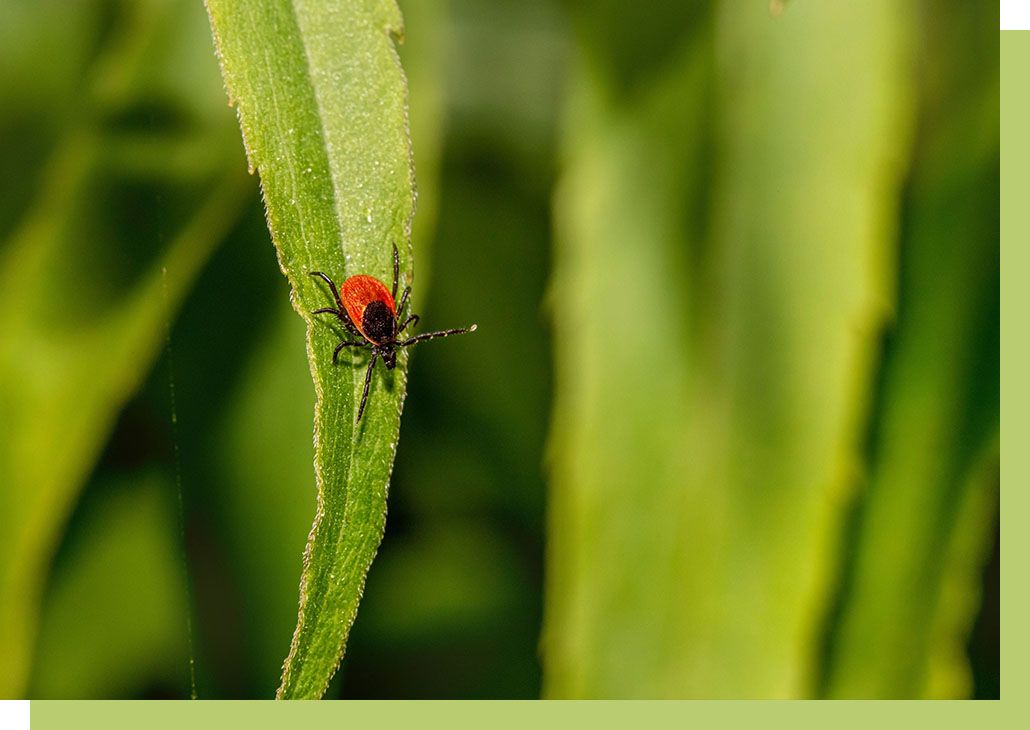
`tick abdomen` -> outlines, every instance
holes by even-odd
[[[362,316],[361,329],[367,338],[378,344],[384,344],[395,340],[395,318],[393,313],[384,301],[374,300],[365,306]]]

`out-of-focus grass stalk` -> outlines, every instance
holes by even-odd
[[[792,5],[776,20],[763,8],[728,1],[655,24],[634,16],[634,24],[665,27],[663,43],[622,34],[623,6],[590,7],[576,19],[581,48],[564,135],[564,173],[555,202],[558,246],[552,300],[556,332],[557,388],[550,457],[552,482],[544,653],[548,697],[794,697],[810,688],[846,494],[859,469],[862,431],[880,329],[892,310],[897,212],[910,138],[911,4],[882,1]]]

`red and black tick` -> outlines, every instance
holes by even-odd
[[[396,365],[396,348],[411,346],[424,340],[475,331],[478,326],[425,333],[405,339],[397,339],[409,325],[414,327],[421,319],[415,314],[410,314],[402,321],[411,290],[410,285],[404,289],[399,306],[395,305],[399,278],[399,254],[395,244],[393,250],[393,281],[391,291],[380,280],[368,275],[356,275],[347,278],[339,289],[328,275],[320,271],[309,272],[311,276],[320,277],[329,285],[337,306],[318,309],[312,314],[333,314],[342,322],[346,329],[357,341],[342,340],[335,348],[332,360],[335,365],[342,347],[365,348],[371,350],[372,355],[366,371],[362,396],[356,421],[360,421],[367,400],[372,372],[378,358],[382,358],[387,369],[392,370]]]

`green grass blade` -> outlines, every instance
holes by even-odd
[[[86,76],[74,117],[68,119],[40,181],[38,193],[0,249],[0,463],[0,509],[6,528],[0,532],[0,697],[24,696],[36,634],[40,602],[51,558],[80,489],[103,446],[122,405],[137,388],[165,343],[167,326],[200,269],[233,222],[253,185],[235,163],[233,120],[221,104],[218,74],[184,62],[206,56],[210,47],[202,10],[189,2],[140,2],[113,16],[113,31]],[[155,123],[139,124],[142,115]]]
[[[774,20],[766,8],[727,0],[708,11],[656,19],[663,43],[644,37],[627,50],[617,13],[601,14],[592,3],[579,22],[581,56],[565,138],[566,172],[557,198],[556,381],[545,636],[545,694],[556,697],[785,697],[806,694],[832,565],[824,558],[839,526],[841,499],[859,460],[860,406],[867,396],[878,328],[891,309],[890,255],[910,124],[906,79],[908,10],[894,1],[794,5]]]
[[[255,326],[258,345],[244,366],[236,389],[219,427],[206,439],[209,461],[220,466],[213,484],[224,518],[233,574],[248,610],[243,622],[248,645],[241,663],[245,670],[246,686],[256,693],[279,679],[283,661],[284,638],[289,636],[297,620],[297,556],[301,556],[311,519],[311,416],[315,398],[304,352],[305,327],[284,299],[274,304],[274,313]],[[442,4],[417,1],[403,5],[406,26],[419,29],[399,48],[408,76],[412,146],[418,161],[418,215],[413,224],[413,245],[419,265],[419,285],[412,297],[426,294],[428,252],[435,216],[431,215],[436,191],[442,117]],[[367,590],[363,599],[362,624],[369,621]],[[376,573],[383,571],[381,555],[376,561]]]
[[[250,165],[260,172],[269,225],[283,271],[292,286],[294,307],[308,321],[308,354],[316,395],[315,415],[317,510],[304,558],[297,625],[277,696],[283,698],[320,697],[340,662],[368,570],[384,531],[387,487],[395,451],[406,381],[407,356],[401,352],[396,371],[377,370],[363,420],[354,426],[366,359],[344,356],[335,368],[330,355],[340,338],[338,329],[307,314],[331,303],[329,292],[307,273],[321,269],[340,283],[345,276],[366,272],[388,282],[392,277],[391,248],[395,242],[402,252],[402,286],[411,282],[410,229],[414,205],[414,184],[406,116],[406,85],[394,46],[394,37],[401,32],[401,16],[393,0],[365,0],[361,2],[274,2],[257,4],[235,0],[207,0],[229,96],[237,106]]]

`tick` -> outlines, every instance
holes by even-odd
[[[384,283],[370,275],[356,275],[347,278],[339,289],[328,275],[320,271],[313,271],[308,274],[322,278],[330,287],[337,306],[315,310],[312,314],[334,314],[350,335],[360,339],[340,341],[333,352],[332,360],[335,365],[343,347],[365,348],[371,350],[371,358],[366,370],[364,385],[356,422],[361,419],[367,400],[373,368],[380,357],[389,371],[396,367],[396,349],[410,346],[425,340],[476,331],[477,326],[431,332],[403,339],[398,338],[409,326],[414,327],[421,319],[415,314],[410,314],[402,321],[411,291],[411,286],[405,287],[398,307],[396,301],[399,278],[399,254],[395,243],[393,249],[393,277],[392,290],[388,290]]]

